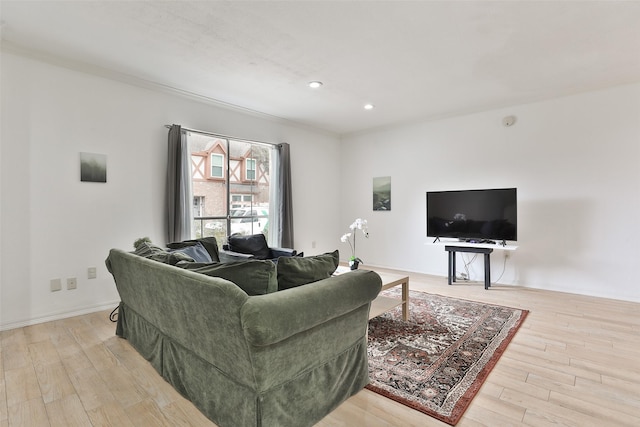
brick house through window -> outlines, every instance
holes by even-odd
[[[253,234],[261,232],[268,234],[270,186],[271,147],[262,144],[243,141],[228,140],[198,133],[190,132],[188,138],[191,154],[193,204],[194,208],[194,237],[214,235],[221,244],[229,233]]]

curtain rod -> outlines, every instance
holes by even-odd
[[[181,129],[187,131],[224,139],[235,140],[235,141],[253,143],[264,144],[274,146],[281,145],[278,143],[267,142],[261,141],[244,139],[242,138],[238,138],[231,136],[204,131],[183,127],[181,125]],[[165,125],[165,128],[171,129],[172,125]]]

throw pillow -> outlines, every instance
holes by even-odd
[[[336,271],[339,261],[339,250],[332,252],[319,255],[306,257],[279,257],[277,265],[277,274],[278,290],[287,289],[310,283],[330,277]]]
[[[210,263],[213,261],[209,253],[201,243],[192,241],[188,241],[182,242],[171,243],[167,245],[169,249],[168,252],[173,253],[179,252],[192,258],[195,262],[204,263]]]
[[[139,256],[144,257],[149,257],[156,254],[161,253],[166,251],[157,245],[153,244],[148,237],[137,239],[134,243],[134,249],[133,253]]]
[[[134,245],[135,249],[132,253],[136,255],[164,263],[174,265],[181,261],[194,262],[194,259],[188,255],[180,252],[171,253],[164,249],[154,244],[147,239],[138,239]]]
[[[242,289],[249,295],[261,295],[277,291],[278,286],[277,281],[276,268],[274,263],[270,261],[256,260],[241,261],[225,263],[211,263],[207,264],[201,263],[180,262],[176,266],[213,277],[220,277],[232,282]]]
[[[266,241],[264,234],[246,235],[233,234],[228,237],[228,246],[231,251],[246,254],[253,254],[256,259],[268,259],[270,256],[270,250]]]
[[[207,237],[203,237],[196,240],[202,244],[205,249],[209,254],[212,262],[220,262],[219,253],[219,248],[218,243],[215,237],[211,236]]]

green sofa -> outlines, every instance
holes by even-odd
[[[313,425],[368,383],[368,368],[366,335],[370,303],[381,291],[381,279],[375,272],[356,271],[268,294],[251,296],[230,281],[156,261],[113,248],[105,262],[114,279],[121,299],[116,334],[130,342],[176,390],[192,402],[210,419],[221,427],[232,426],[299,427]]]

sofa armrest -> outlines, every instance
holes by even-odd
[[[269,346],[335,318],[342,316],[370,303],[380,292],[382,285],[381,277],[373,271],[358,270],[349,273],[301,286],[265,295],[249,297],[241,309],[241,321],[245,337],[253,346]]]

